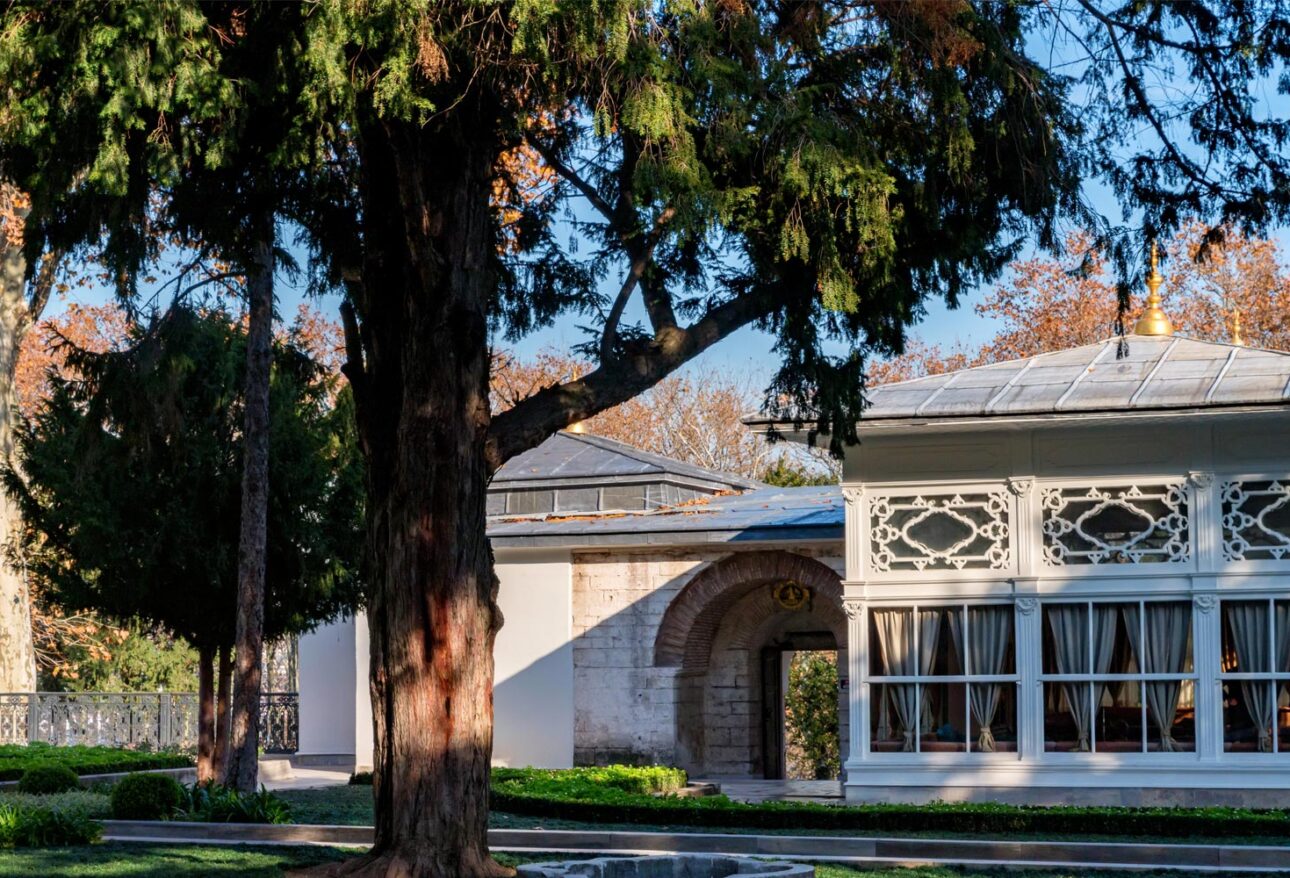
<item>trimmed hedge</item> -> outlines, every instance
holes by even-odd
[[[975,803],[836,805],[794,802],[741,803],[722,796],[690,798],[656,796],[610,784],[597,785],[576,773],[600,770],[546,771],[494,770],[491,797],[491,809],[517,815],[598,823],[661,825],[703,828],[798,830],[837,830],[863,832],[918,831],[997,834],[1086,835],[1181,838],[1194,837],[1290,837],[1290,810],[1257,810],[1229,808],[1046,807]]]
[[[123,778],[112,787],[110,794],[111,810],[114,818],[124,820],[145,820],[168,819],[187,799],[186,791],[178,781],[166,775],[133,773]]]
[[[18,792],[37,795],[60,793],[80,789],[81,785],[77,774],[65,765],[51,764],[30,768],[22,774],[17,786]]]
[[[0,745],[0,781],[17,780],[29,769],[51,765],[64,765],[78,775],[125,772],[169,768],[184,768],[194,764],[190,757],[179,753],[150,752],[109,747],[79,746],[57,746],[41,743],[23,745]]]

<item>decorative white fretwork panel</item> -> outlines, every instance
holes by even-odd
[[[1290,559],[1290,481],[1278,480],[1225,481],[1221,490],[1222,516],[1222,547],[1224,559],[1229,561],[1276,560]]]
[[[876,496],[870,502],[871,563],[876,572],[920,571],[931,569],[1007,569],[1011,563],[1009,520],[1010,501],[1005,491],[937,496]]]
[[[1113,564],[1184,563],[1190,559],[1189,513],[1186,483],[1087,487],[1051,487],[1042,490],[1042,521],[1043,557],[1048,564],[1055,566]]]

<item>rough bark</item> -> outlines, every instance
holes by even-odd
[[[13,427],[18,414],[15,375],[22,336],[36,315],[44,299],[39,299],[36,308],[28,297],[25,260],[18,248],[0,246],[0,458],[11,463],[14,448]],[[24,574],[5,559],[0,558],[0,692],[34,692],[37,687],[37,677],[30,596]],[[8,544],[20,524],[19,511],[6,492],[0,492],[0,545]]]
[[[216,674],[217,686],[215,713],[215,734],[213,765],[213,774],[216,779],[223,779],[228,758],[232,676],[233,667],[231,652],[228,647],[220,647],[217,652],[217,670]]]
[[[376,843],[370,855],[327,871],[346,874],[462,878],[511,874],[490,858],[487,848],[488,784],[492,742],[493,639],[501,622],[484,515],[487,476],[483,445],[489,420],[487,311],[492,292],[489,214],[491,150],[478,140],[497,128],[493,120],[465,109],[430,127],[383,125],[362,132],[365,240],[375,243],[365,265],[360,313],[366,365],[351,361],[347,368],[358,398],[360,433],[368,461],[367,546],[369,565],[372,689],[375,741]]]
[[[198,654],[198,733],[197,756],[197,779],[199,783],[207,783],[215,779],[214,766],[216,727],[214,650],[209,647],[201,647]]]
[[[271,216],[261,218],[260,230],[248,272],[249,314],[244,398],[243,471],[239,555],[234,683],[228,761],[224,768],[224,783],[241,791],[254,792],[258,784],[258,758],[265,590],[269,461],[269,392],[271,361],[273,298],[273,224]]]

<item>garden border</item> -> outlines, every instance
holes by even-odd
[[[626,854],[695,853],[777,857],[810,861],[865,862],[908,866],[945,864],[1144,869],[1285,874],[1290,871],[1290,848],[1274,846],[1212,845],[1105,842],[1069,842],[862,837],[781,836],[609,831],[489,829],[489,846],[504,851]],[[115,841],[216,844],[245,844],[367,846],[374,840],[373,826],[226,824],[167,821],[103,821],[104,839]]]
[[[187,767],[150,769],[87,775],[77,775],[83,789],[88,789],[94,786],[112,786],[128,775],[133,774],[158,774],[171,776],[177,781],[183,783],[191,783],[196,781],[197,775],[195,766]],[[0,781],[0,791],[17,790],[20,780]]]

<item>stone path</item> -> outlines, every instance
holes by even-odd
[[[344,785],[348,783],[351,771],[328,767],[301,767],[297,766],[274,776],[262,770],[261,779],[265,787],[273,791],[307,789]]]
[[[825,836],[801,836],[613,831],[490,829],[489,844],[495,850],[540,853],[589,852],[624,855],[694,853],[765,857],[795,861],[822,861],[889,866],[956,865],[1066,868],[1083,875],[1089,868],[1179,870],[1225,875],[1287,873],[1290,848],[1277,846],[984,840]],[[207,844],[319,844],[360,847],[372,844],[373,827],[286,825],[260,825],[104,820],[104,840]]]
[[[753,778],[722,778],[705,779],[697,781],[718,784],[722,793],[735,800],[749,802],[778,801],[798,801],[836,803],[843,801],[844,793],[841,781],[790,780],[769,780]]]

